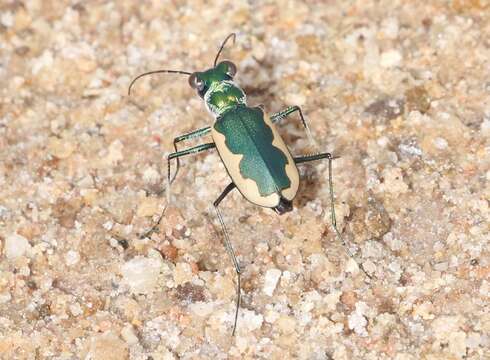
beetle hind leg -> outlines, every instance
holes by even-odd
[[[234,183],[230,183],[216,200],[213,204],[218,218],[221,226],[224,237],[224,244],[227,251],[233,263],[237,276],[237,289],[236,308],[232,333],[232,336],[234,336],[236,330],[239,310],[241,301],[241,270],[237,259],[232,246],[227,229],[224,222],[221,212],[218,207],[220,203],[228,194],[232,190],[236,187]]]
[[[331,223],[337,237],[350,257],[357,263],[359,267],[366,276],[370,279],[373,277],[367,273],[362,264],[357,261],[354,255],[343,238],[337,226],[335,211],[334,198],[333,182],[332,173],[332,160],[339,157],[335,157],[330,153],[319,153],[315,154],[295,157],[294,160],[296,164],[299,164],[317,160],[328,159],[328,172],[329,190],[330,196],[331,218]]]

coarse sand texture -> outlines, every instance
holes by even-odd
[[[0,359],[178,360],[224,359],[311,360],[389,359],[402,360],[490,359],[490,2],[486,0],[418,1],[387,0],[261,1],[103,1],[2,0],[0,12]],[[219,205],[242,270],[242,300],[235,337],[231,335],[235,313],[236,271],[223,245],[221,229],[212,204],[231,181],[215,149],[183,157],[167,205],[167,161],[175,137],[213,124],[214,119],[189,84],[187,74],[160,74],[140,79],[127,96],[130,80],[147,70],[170,69],[192,72],[210,69],[221,42],[233,31],[238,36],[225,47],[220,57],[237,65],[235,80],[246,94],[249,106],[260,106],[269,115],[299,104],[319,148],[312,147],[296,112],[279,122],[276,127],[294,155],[332,151],[337,225],[355,258],[351,258],[331,227],[327,160],[300,165],[300,183],[292,211],[281,215],[246,201],[236,189]],[[210,135],[179,143],[179,150],[212,141]],[[156,221],[165,205],[167,209],[156,231],[141,237]]]

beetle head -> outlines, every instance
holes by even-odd
[[[225,60],[219,63],[214,67],[203,72],[195,72],[190,75],[189,80],[189,85],[198,92],[199,95],[202,99],[206,93],[213,84],[222,82],[223,81],[232,80],[237,70],[236,65],[230,61]]]

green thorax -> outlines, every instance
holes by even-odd
[[[286,171],[286,166],[288,162],[286,155],[278,148],[272,144],[274,140],[274,134],[269,125],[265,122],[263,111],[259,108],[251,108],[244,105],[238,105],[233,110],[225,112],[222,117],[218,117],[214,125],[215,130],[224,135],[227,148],[233,153],[243,155],[239,165],[240,173],[243,178],[252,180],[257,184],[259,192],[263,197],[274,193],[280,193],[282,189],[288,188],[291,183]]]
[[[206,105],[211,112],[217,117],[222,115],[229,110],[234,108],[239,105],[246,105],[246,97],[244,93],[233,81],[225,80],[226,81],[214,82],[212,84],[206,93],[204,98]]]

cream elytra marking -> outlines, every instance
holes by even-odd
[[[241,269],[232,246],[219,206],[222,200],[236,187],[249,202],[272,209],[281,215],[292,210],[293,202],[299,187],[299,173],[296,165],[312,161],[324,159],[328,159],[331,221],[336,234],[350,256],[355,258],[344,241],[336,225],[332,175],[332,161],[334,157],[328,152],[293,157],[277,130],[275,124],[294,112],[298,112],[308,137],[311,138],[311,133],[300,108],[296,106],[290,107],[269,117],[259,107],[248,107],[244,91],[232,80],[237,70],[235,64],[226,60],[218,63],[219,56],[228,40],[235,39],[235,34],[231,34],[222,42],[211,68],[200,72],[191,72],[176,70],[161,70],[146,72],[136,77],[129,85],[128,96],[135,82],[143,76],[160,73],[171,73],[189,76],[188,80],[190,85],[204,101],[207,109],[211,112],[215,120],[212,126],[208,126],[174,138],[174,152],[167,156],[167,202],[155,225],[143,237],[155,232],[170,202],[170,186],[175,179],[180,168],[180,157],[216,148],[232,181],[226,187],[213,204],[224,235],[224,245],[233,263],[237,276],[237,292],[235,313],[232,334],[236,331],[241,298]],[[213,141],[182,150],[177,150],[177,144],[183,141],[202,137],[211,134]],[[176,172],[171,176],[171,159],[176,160]],[[360,268],[370,277],[361,265]]]
[[[260,206],[273,208],[279,204],[280,198],[279,194],[273,193],[267,196],[261,196],[257,183],[250,179],[244,178],[240,171],[239,165],[244,156],[243,154],[233,154],[227,147],[225,143],[225,136],[212,129],[211,134],[220,156],[228,172],[241,194],[253,203]]]

